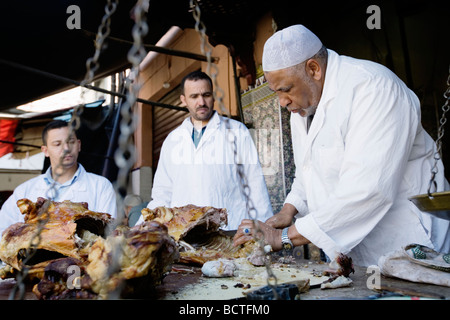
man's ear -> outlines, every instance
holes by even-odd
[[[314,59],[309,59],[306,64],[306,71],[310,77],[311,76],[314,80],[321,80],[323,76],[323,69],[318,62]]]
[[[180,99],[182,103],[183,106],[187,106],[186,101],[186,99],[184,95],[180,95]]]
[[[41,147],[41,151],[44,153],[45,157],[48,157],[47,146],[43,145]]]

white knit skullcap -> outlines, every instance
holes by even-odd
[[[287,68],[303,62],[315,55],[322,48],[322,43],[317,36],[308,29],[302,25],[293,25],[274,33],[265,43],[263,52],[262,63],[263,71],[272,71]]]

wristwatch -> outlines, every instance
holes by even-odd
[[[288,227],[287,227],[283,229],[281,238],[282,244],[282,246],[284,250],[290,250],[293,248],[293,244],[291,240],[289,239],[288,234]]]

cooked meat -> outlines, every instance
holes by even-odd
[[[86,248],[91,242],[83,239],[83,235],[93,234],[103,235],[106,226],[111,220],[110,214],[90,211],[86,203],[76,203],[68,201],[54,202],[40,197],[35,203],[27,199],[20,199],[17,204],[24,217],[24,222],[11,225],[3,232],[0,244],[0,259],[17,270],[22,270],[22,262],[27,255],[27,251],[33,238],[38,243],[36,252],[27,263],[28,266],[35,266],[40,272],[31,269],[30,274],[42,274],[45,262],[64,256],[82,260],[86,255]],[[45,222],[38,237],[36,237],[40,228],[39,221]]]
[[[218,209],[210,206],[204,207],[200,207],[192,205],[186,205],[188,206],[170,208],[162,207],[158,207],[152,210],[145,207],[141,212],[145,221],[157,221],[167,226],[169,235],[173,237],[176,242],[184,238],[189,234],[191,239],[198,235],[202,238],[209,233],[217,232],[220,227],[227,224],[227,213],[226,209]]]
[[[175,241],[168,235],[166,227],[157,222],[147,222],[132,228],[122,227],[106,238],[99,237],[92,246],[87,260],[82,261],[71,258],[58,259],[49,263],[45,269],[44,278],[34,286],[33,291],[39,299],[79,299],[106,298],[117,290],[120,298],[142,298],[151,295],[156,285],[160,283],[165,273],[170,270],[171,263],[179,257]],[[68,274],[68,266],[76,265],[79,269],[78,287],[72,283],[74,279],[69,279],[69,275],[73,275],[73,271]]]
[[[227,259],[246,257],[252,253],[256,248],[254,240],[238,247],[234,247],[232,237],[221,232],[219,228],[227,224],[227,213],[226,209],[220,209],[212,207],[200,207],[193,205],[186,205],[188,206],[170,208],[162,207],[158,207],[152,210],[145,208],[141,211],[145,221],[157,221],[164,224],[168,228],[168,232],[177,242],[180,248],[180,262],[188,264],[202,265],[206,262],[222,258]]]
[[[254,247],[254,242],[237,248],[232,245],[232,238],[220,232],[219,228],[227,223],[227,210],[210,207],[199,207],[191,205],[177,208],[157,208],[153,210],[143,209],[144,223],[131,228],[119,226],[105,238],[105,228],[112,219],[109,214],[90,211],[86,203],[74,203],[69,201],[55,202],[40,198],[35,203],[27,199],[18,200],[18,205],[24,216],[24,222],[15,224],[6,229],[0,242],[0,259],[17,270],[21,270],[30,243],[40,228],[40,220],[45,223],[40,233],[39,243],[35,255],[27,261],[30,273],[42,280],[32,289],[40,299],[102,298],[109,297],[121,298],[136,297],[148,297],[170,269],[173,262],[178,261],[200,264],[223,257],[230,259],[248,256]],[[68,269],[71,265],[80,269],[79,282],[81,287],[74,288],[70,285]],[[185,247],[181,246],[184,241],[188,242]]]
[[[32,239],[39,239],[36,252],[27,262],[28,272],[41,280],[32,290],[41,299],[61,299],[105,297],[116,289],[120,291],[120,297],[131,296],[151,292],[155,285],[159,284],[164,274],[169,270],[172,263],[179,255],[176,243],[168,233],[167,227],[156,221],[146,222],[132,228],[120,226],[111,233],[108,237],[104,238],[106,225],[113,220],[109,214],[90,211],[86,203],[75,203],[68,201],[56,202],[40,198],[35,203],[27,199],[20,199],[17,204],[24,215],[24,222],[15,224],[6,229],[0,242],[0,259],[15,269],[22,270],[24,258],[28,257],[27,250]],[[72,287],[69,270],[70,265],[79,268],[79,287]],[[39,238],[34,237],[40,231]],[[44,224],[41,231],[40,224]]]
[[[170,266],[178,257],[178,252],[175,241],[168,235],[166,227],[158,222],[145,222],[130,229],[124,228],[105,239],[99,238],[93,245],[90,252],[86,269],[86,275],[90,288],[102,297],[119,288],[121,289],[121,297],[138,296],[151,292],[155,285],[159,284],[166,272],[170,271]]]
[[[85,273],[83,261],[72,258],[62,258],[51,261],[45,268],[44,275],[40,282],[33,287],[33,291],[39,299],[46,300],[71,299],[91,299],[96,297],[96,294],[92,292],[87,288],[81,286],[81,276]]]

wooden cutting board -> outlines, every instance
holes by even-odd
[[[223,278],[209,278],[202,275],[198,276],[195,282],[182,285],[180,287],[165,294],[161,299],[166,300],[222,300],[242,298],[248,292],[267,285],[267,272],[265,267],[257,267],[250,265],[243,270],[239,269],[236,276]],[[277,284],[287,283],[309,279],[311,286],[319,284],[328,279],[328,277],[315,275],[314,271],[306,266],[291,266],[280,264],[273,264],[272,269],[277,279]]]

